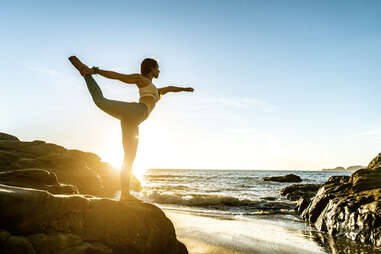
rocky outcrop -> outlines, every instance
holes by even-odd
[[[372,169],[376,168],[381,167],[381,153],[379,153],[369,164],[367,168],[374,168]]]
[[[59,184],[57,177],[54,173],[44,170],[38,169],[23,169],[19,170],[6,171],[0,172],[0,184],[6,184],[6,185],[22,187],[38,189],[47,191],[54,194],[79,194],[77,187],[69,184]]]
[[[84,152],[77,150],[64,149],[64,147],[42,141],[22,142],[12,135],[0,133],[0,171],[10,171],[29,168],[42,169],[53,173],[59,178],[61,183],[75,185],[82,194],[91,194],[96,195],[109,196],[117,191],[120,187],[120,172],[107,163],[101,161],[100,157],[93,153]],[[140,191],[141,187],[139,181],[132,175],[131,182],[131,190]]]
[[[266,181],[285,182],[300,182],[303,180],[298,176],[293,174],[289,174],[284,176],[264,177],[263,180]]]
[[[320,184],[294,184],[289,186],[288,186],[280,190],[280,194],[290,200],[295,201],[300,199],[300,197],[306,198],[310,199],[311,198],[315,195],[317,191],[322,185]]]
[[[20,141],[18,138],[12,135],[0,132],[0,140],[4,140],[15,141]]]
[[[135,254],[155,253],[170,254],[187,254],[187,248],[177,240],[173,225],[160,208],[152,204],[130,201],[118,201],[111,199],[79,194],[96,194],[106,196],[115,192],[119,187],[119,172],[106,163],[102,162],[97,155],[76,150],[69,150],[54,144],[49,144],[42,141],[22,142],[12,136],[5,134],[0,134],[0,254],[22,254],[26,253],[35,254],[87,254],[91,253],[102,254],[120,254],[124,253]],[[139,184],[135,178],[133,182],[135,191],[141,189]]]
[[[129,201],[119,201],[91,196],[77,195],[54,195],[45,191],[4,185],[0,185],[0,245],[1,253],[10,253],[14,254],[23,253],[55,253],[60,254],[75,253],[79,254],[92,253],[106,254],[116,253],[142,254],[146,253],[167,254],[183,254],[187,253],[186,247],[176,239],[175,231],[172,223],[158,207],[152,204]],[[52,175],[50,183],[54,182]]]
[[[332,177],[320,188],[315,196],[305,209],[300,209],[301,217],[312,224],[318,229],[322,231],[326,231],[332,235],[344,235],[353,240],[376,245],[381,247],[381,153],[376,158],[371,161],[367,168],[359,169],[350,176],[336,176]]]

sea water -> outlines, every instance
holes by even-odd
[[[301,177],[303,184],[320,184],[326,182],[331,175],[350,175],[351,172],[296,171],[285,171],[241,170],[195,170],[173,169],[148,169],[145,174],[142,183],[142,190],[139,194],[140,197],[151,202],[160,204],[164,207],[169,207],[173,209],[223,214],[246,215],[252,215],[286,213],[292,212],[295,202],[289,201],[282,197],[279,193],[281,189],[293,183],[282,183],[278,182],[264,181],[263,178],[269,176],[279,176],[289,174],[295,174]]]
[[[373,247],[359,244],[343,237],[333,238],[325,233],[321,233],[306,223],[300,220],[294,209],[296,202],[288,200],[279,194],[281,189],[294,183],[286,183],[263,181],[264,177],[294,174],[302,178],[301,184],[323,184],[331,175],[349,175],[353,172],[301,171],[280,170],[276,171],[254,170],[211,170],[169,169],[149,169],[145,173],[141,183],[143,189],[139,192],[131,192],[137,197],[147,202],[153,203],[162,208],[175,225],[177,237],[186,244],[191,254],[208,253],[302,253],[374,253],[378,252]],[[220,248],[216,251],[211,246]],[[115,198],[119,198],[119,192]]]

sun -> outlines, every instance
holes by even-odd
[[[121,170],[123,162],[124,153],[121,139],[122,141],[121,131],[119,127],[114,127],[109,133],[105,139],[106,142],[102,145],[102,148],[100,153],[103,160],[109,163],[114,167],[119,170]],[[135,161],[133,165],[132,174],[134,174],[139,181],[142,181],[148,165],[146,165],[144,158],[150,158],[151,157],[147,157],[147,153],[149,150],[144,153],[145,157],[141,159],[139,148],[137,154]],[[145,146],[139,143],[140,149]]]
[[[147,169],[146,168],[142,168],[134,167],[132,171],[132,172],[140,182],[142,182],[144,178],[144,175]]]
[[[168,159],[168,154],[176,154],[176,144],[177,140],[174,140],[171,136],[172,132],[168,131],[168,124],[171,125],[169,120],[164,123],[159,121],[160,119],[156,121],[150,122],[150,125],[143,125],[139,126],[139,140],[137,152],[132,171],[139,181],[143,180],[145,174],[149,168],[154,168],[163,167],[162,165],[168,164],[167,157]],[[113,165],[116,169],[121,170],[124,156],[122,141],[122,135],[120,126],[116,125],[112,127],[108,126],[108,132],[102,136],[102,145],[99,149],[99,153],[103,160]],[[175,155],[170,161],[172,164],[177,163],[181,164],[181,161],[177,161]]]
[[[122,169],[123,161],[123,152],[121,156],[120,156],[116,153],[109,153],[111,154],[106,154],[103,156],[105,161],[111,164],[115,169],[120,170]],[[144,175],[147,169],[138,165],[134,164],[133,167],[132,172],[140,182],[143,181]]]

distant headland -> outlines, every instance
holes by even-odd
[[[362,168],[364,168],[367,166],[355,165],[354,166],[350,166],[346,168],[345,168],[341,166],[335,167],[337,168],[329,168],[321,169],[321,171],[348,171],[348,172],[351,171],[355,171]]]

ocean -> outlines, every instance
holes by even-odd
[[[267,182],[262,179],[267,176],[277,176],[289,174],[295,174],[300,176],[303,180],[302,184],[311,183],[316,184],[326,182],[331,175],[350,175],[352,172],[333,172],[311,171],[285,171],[241,170],[195,170],[173,169],[149,169],[145,174],[142,183],[143,190],[138,195],[143,199],[172,209],[212,213],[235,215],[260,215],[280,213],[288,214],[293,210],[295,202],[288,201],[278,193],[281,189],[294,183]]]
[[[279,170],[275,171],[255,170],[212,170],[168,169],[150,169],[145,172],[142,182],[142,191],[130,193],[146,202],[152,203],[160,207],[172,221],[175,227],[177,238],[186,245],[190,254],[232,253],[236,254],[251,253],[293,253],[376,253],[374,248],[351,241],[343,237],[332,237],[323,232],[319,232],[309,225],[299,219],[294,209],[296,202],[287,200],[279,194],[281,189],[294,183],[267,182],[263,180],[264,177],[294,174],[303,178],[301,184],[318,184],[326,182],[331,175],[349,175],[353,172],[301,171]],[[114,197],[119,198],[120,192]]]

